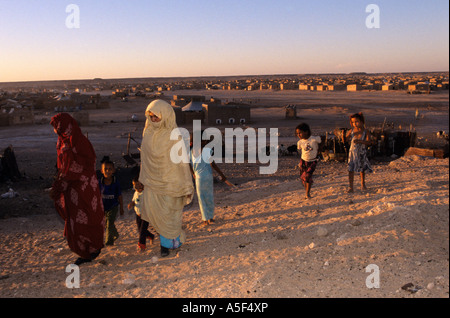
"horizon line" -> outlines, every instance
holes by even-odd
[[[105,78],[99,77],[80,79],[64,79],[42,80],[24,80],[14,81],[0,82],[0,84],[13,84],[26,83],[49,82],[65,82],[88,81],[100,80],[107,81],[122,80],[120,81],[126,80],[167,79],[189,79],[212,78],[241,77],[252,77],[283,76],[294,76],[327,75],[366,75],[389,74],[404,74],[427,73],[449,73],[449,69],[445,71],[407,71],[385,72],[366,72],[362,71],[346,72],[338,73],[340,72],[320,73],[293,73],[259,74],[235,75],[212,75],[190,76],[166,76],[144,77],[134,77],[112,78]]]

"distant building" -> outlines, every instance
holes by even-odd
[[[260,88],[259,84],[255,83],[253,83],[249,85],[248,84],[247,89],[249,91],[258,90]]]
[[[408,91],[429,91],[430,89],[430,84],[426,83],[419,83],[415,84],[409,84],[408,87]]]
[[[201,120],[203,123],[205,116],[205,112],[203,107],[203,103],[200,101],[195,100],[191,100],[187,105],[181,108],[184,123],[186,124],[190,124],[195,120]]]
[[[237,105],[229,104],[223,105],[216,103],[207,103],[202,106],[205,108],[205,124],[212,126],[223,125],[235,125],[246,124],[250,123],[251,116],[250,107],[243,105]]]
[[[204,121],[204,111],[202,105],[205,100],[205,97],[200,95],[174,95],[172,100],[170,102],[174,110],[176,117],[176,121],[178,125],[187,124],[192,123],[193,120],[198,119]]]
[[[269,85],[266,83],[260,83],[259,89],[262,90],[269,89]]]
[[[328,90],[331,91],[341,91],[346,90],[346,86],[343,84],[328,84],[327,87]]]
[[[280,90],[280,83],[276,82],[273,82],[269,84],[269,89],[272,90]]]
[[[199,120],[203,123],[210,126],[225,125],[233,125],[248,124],[250,121],[250,107],[245,105],[229,104],[221,104],[222,101],[212,98],[207,102],[204,96],[195,95],[193,96],[185,95],[187,96],[174,96],[171,104],[175,112],[177,124],[180,125],[191,125],[194,120]]]
[[[16,101],[12,100],[7,100],[6,102],[0,103],[3,106],[0,106],[0,126],[10,126],[17,125],[34,124],[35,119],[33,111],[31,107],[22,107],[22,105]]]
[[[328,86],[326,85],[316,85],[316,90],[319,91],[326,91],[328,90]]]
[[[436,84],[436,88],[440,90],[443,89],[447,89],[448,91],[449,87],[449,82],[441,82],[443,83],[438,83]]]
[[[306,90],[310,90],[310,85],[306,84],[299,84],[299,90],[306,91]]]
[[[285,83],[280,83],[280,90],[293,90],[297,88],[297,84],[296,86],[293,82],[289,82]]]
[[[174,106],[178,106],[183,107],[190,103],[191,102],[198,102],[202,103],[205,102],[205,97],[201,95],[174,95],[172,100],[171,101],[171,105]]]
[[[347,86],[347,91],[359,91],[363,89],[362,85],[358,84],[350,84],[348,85]]]

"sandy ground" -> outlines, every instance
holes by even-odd
[[[57,215],[45,189],[50,186],[56,158],[56,136],[48,124],[20,127],[0,127],[0,149],[13,145],[20,171],[27,177],[20,181],[0,184],[1,194],[11,187],[20,195],[11,199],[0,199],[0,297],[68,297],[135,297],[292,298],[360,297],[365,298],[449,298],[449,160],[414,156],[373,162],[374,173],[367,176],[367,192],[345,193],[348,183],[345,163],[321,162],[316,170],[311,200],[305,200],[297,169],[298,156],[280,157],[277,173],[270,175],[260,175],[258,164],[220,164],[222,171],[237,188],[231,188],[222,183],[215,183],[216,224],[206,227],[200,226],[201,219],[197,201],[184,212],[184,227],[187,234],[187,243],[164,258],[160,258],[159,239],[144,252],[137,251],[137,232],[133,210],[116,222],[120,237],[115,246],[103,249],[97,260],[80,266],[80,288],[68,288],[66,267],[76,259],[63,238],[63,224]],[[330,131],[337,127],[347,127],[347,115],[359,111],[365,112],[369,125],[380,125],[386,116],[395,126],[409,127],[414,118],[415,109],[420,108],[421,119],[414,123],[422,141],[429,140],[437,130],[448,130],[448,94],[408,96],[397,92],[323,95],[294,92],[275,92],[263,94],[259,92],[186,92],[177,94],[204,94],[209,96],[258,99],[258,103],[266,107],[252,109],[252,127],[279,127],[281,140],[287,144],[296,142],[292,129],[301,121],[309,122],[315,133]],[[91,111],[91,125],[82,128],[94,145],[98,159],[107,154],[121,167],[126,163],[120,156],[126,149],[128,132],[139,142],[147,100],[138,98],[127,103],[113,102],[110,109]],[[298,104],[301,109],[298,121],[285,120],[282,105]],[[123,191],[126,204],[131,199],[132,189]],[[141,121],[134,123],[129,119],[135,112]],[[40,114],[42,121],[46,122],[52,114]],[[379,287],[373,284],[379,273]]]

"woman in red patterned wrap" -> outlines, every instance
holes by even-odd
[[[97,257],[103,247],[104,225],[104,210],[95,169],[96,155],[91,143],[82,133],[75,119],[66,113],[61,113],[54,116],[50,123],[58,136],[57,147],[57,167],[58,173],[50,194],[55,203],[55,207],[60,216],[64,219],[65,223],[64,235],[71,250],[80,256],[76,261],[77,265],[90,261]]]

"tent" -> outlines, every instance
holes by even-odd
[[[182,110],[183,112],[188,111],[198,112],[203,111],[203,109],[202,102],[191,101],[191,102],[182,108]]]

